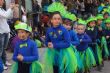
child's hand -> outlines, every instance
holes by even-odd
[[[107,40],[108,38],[109,40],[110,36],[106,36]]]
[[[80,42],[82,42],[82,39],[80,39]]]
[[[99,31],[102,31],[102,29],[103,28],[99,27]]]
[[[48,48],[51,48],[52,50],[53,46],[52,42],[49,42],[48,44]]]
[[[19,61],[23,61],[23,57],[20,53],[17,57],[17,58]]]
[[[13,3],[12,4],[11,2],[10,7],[12,10],[15,6],[15,4]]]

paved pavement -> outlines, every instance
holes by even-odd
[[[110,61],[105,61],[104,64],[105,64],[103,69],[102,72],[98,72],[96,69],[96,68],[91,69],[91,73],[110,73]],[[40,48],[39,51],[40,56],[41,58],[40,59],[41,61],[43,57],[41,57],[42,56],[43,56],[44,51],[45,53],[45,48]],[[8,55],[7,54],[9,62],[13,63],[12,58],[12,54],[14,53],[8,53],[10,52],[7,53]],[[10,68],[12,67],[9,67],[9,69],[4,71],[3,73],[10,73]]]

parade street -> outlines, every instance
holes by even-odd
[[[91,69],[91,72],[89,73],[110,73],[110,61],[105,61],[104,64],[105,64],[103,70],[100,72],[97,71],[96,68]],[[43,56],[45,49],[46,48],[39,48],[39,50],[40,58],[42,58],[44,58],[40,56]],[[12,53],[9,53],[8,51],[7,57],[8,55],[8,59],[12,64]],[[4,71],[3,73],[10,73],[11,67],[9,67],[9,69]],[[41,60],[43,59],[41,59],[39,59]]]

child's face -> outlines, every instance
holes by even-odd
[[[55,14],[55,16],[54,14],[51,20],[51,22],[53,26],[58,26],[61,22],[62,24],[62,20],[60,15],[59,14]]]
[[[29,34],[29,32],[27,32],[24,30],[18,30],[17,33],[18,31],[18,35],[19,39],[24,40],[26,40],[28,38]]]
[[[73,27],[74,30],[77,30],[77,26],[76,23]]]
[[[108,28],[110,28],[110,23],[107,23],[106,26]]]
[[[85,26],[83,25],[78,25],[77,28],[77,33],[81,34],[85,32]]]
[[[104,15],[104,19],[107,19],[109,16],[110,15],[106,14]]]
[[[97,25],[101,25],[102,24],[102,20],[97,20]]]
[[[91,27],[95,27],[95,23],[96,25],[95,21],[93,21],[89,23],[90,28]]]
[[[64,26],[67,30],[71,30],[71,25],[69,24],[65,24]]]

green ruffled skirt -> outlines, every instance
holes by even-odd
[[[88,48],[84,51],[78,51],[79,57],[80,57],[78,61],[82,61],[82,63],[83,65],[81,70],[84,71],[85,69],[89,69],[94,66],[96,65],[96,63],[92,50],[89,48]]]
[[[44,56],[44,61],[43,59],[44,63],[43,61],[44,67],[43,73],[53,73],[53,66],[55,65],[59,67],[59,73],[65,73],[63,72],[70,73],[75,73],[76,72],[78,67],[77,63],[77,59],[74,52],[72,47],[69,47],[69,48],[58,50],[60,51],[53,49],[49,49],[49,47],[46,51],[45,55]]]
[[[101,46],[100,47],[102,50],[104,58],[108,58],[109,54],[110,54],[108,49],[107,42],[105,37],[102,37],[101,42]]]
[[[34,62],[33,62],[30,68],[30,73],[42,73],[43,69],[43,66],[39,63],[41,62],[36,61]],[[12,66],[11,71],[10,73],[17,73],[18,67],[18,63],[16,62],[14,62]]]
[[[70,46],[72,47],[74,52],[77,59],[78,70],[80,70],[84,69],[83,62],[80,57],[79,53],[76,48],[72,45]]]

